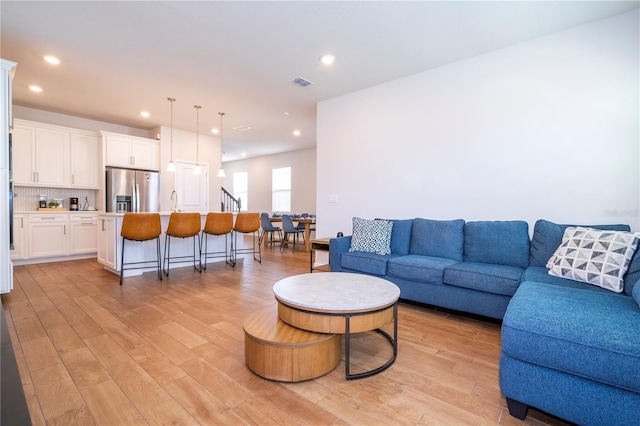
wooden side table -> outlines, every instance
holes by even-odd
[[[314,268],[315,258],[315,252],[320,251],[329,252],[329,246],[331,238],[329,237],[313,239],[310,242],[310,274],[316,269],[320,268]]]
[[[340,334],[320,333],[308,331],[293,327],[279,319],[275,305],[255,312],[245,320],[243,327],[245,335],[245,353],[246,363],[250,370],[262,377],[273,380],[288,382],[296,382],[312,379],[323,375],[333,370],[340,363],[342,352],[341,342],[342,338]]]

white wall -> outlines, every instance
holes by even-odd
[[[223,163],[226,176],[223,180],[223,185],[228,191],[233,192],[233,173],[240,172],[248,172],[249,186],[249,198],[247,207],[249,211],[267,212],[272,214],[272,201],[271,197],[272,187],[272,169],[291,166],[292,170],[292,213],[316,213],[316,149],[305,149],[279,154]]]
[[[209,211],[220,211],[220,189],[221,179],[216,176],[220,163],[220,139],[200,132],[197,145],[196,133],[173,128],[173,162],[178,161],[209,166]],[[161,182],[160,199],[160,211],[171,211],[171,193],[175,187],[175,172],[166,171],[168,163],[171,159],[171,127],[162,126],[153,130],[152,134],[159,134],[161,143],[160,162]],[[184,194],[177,193],[179,197]]]
[[[323,102],[318,105],[317,179],[318,235],[351,234],[351,217],[425,218],[479,220],[526,220],[532,226],[539,217],[563,223],[627,223],[637,230],[639,223],[639,73],[638,10],[592,23]]]

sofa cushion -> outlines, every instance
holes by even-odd
[[[351,252],[347,253],[343,253],[340,259],[340,266],[343,268],[349,269],[364,273],[383,276],[387,273],[387,263],[390,258],[394,257],[394,255],[381,255],[373,253],[357,252]]]
[[[529,251],[529,244],[528,223],[524,221],[480,221],[476,222],[467,222],[464,226],[464,261],[493,264],[508,265],[523,268],[528,267]]]
[[[413,223],[409,253],[413,255],[421,255],[451,259],[457,261],[462,261],[464,236],[464,220],[433,220],[416,218]]]
[[[579,227],[570,227],[565,230],[562,242],[546,265],[550,274],[589,283],[616,292],[623,292],[623,278],[632,259],[638,245],[639,235],[630,232],[603,230]]]
[[[413,219],[379,219],[382,220],[387,220],[393,222],[390,245],[391,253],[401,255],[405,255],[409,254],[409,247],[410,247]]]
[[[562,239],[565,229],[571,226],[583,226],[597,229],[621,231],[630,231],[630,226],[622,224],[602,225],[561,225],[542,219],[535,222],[533,235],[531,239],[531,246],[529,260],[529,265],[534,266],[540,266],[544,267],[557,248],[562,243]],[[640,259],[638,259],[638,270],[640,279]]]
[[[445,268],[444,277],[444,283],[453,286],[467,288],[490,293],[511,296],[516,292],[524,269],[513,266],[470,262],[464,262],[452,265]]]
[[[631,297],[610,292],[596,292],[534,282],[523,282],[509,304],[502,324],[502,351],[507,355],[527,362],[636,392],[640,392],[640,325],[640,309]]]
[[[354,252],[377,253],[375,254],[386,255],[391,253],[390,245],[393,222],[385,220],[368,220],[356,217],[353,217],[353,229],[351,243],[349,251]]]
[[[387,270],[388,275],[413,281],[422,282],[427,282],[433,284],[442,284],[443,280],[444,272],[445,267],[455,264],[455,260],[419,255],[407,255],[390,259],[388,263]]]
[[[635,300],[639,307],[640,309],[640,286],[635,286],[632,295],[633,299]]]
[[[549,270],[545,267],[533,266],[529,266],[525,270],[520,279],[521,282],[527,281],[531,281],[555,285],[573,288],[589,290],[599,292],[610,292],[608,290],[586,283],[570,279],[558,277],[549,274]]]

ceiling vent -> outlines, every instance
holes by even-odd
[[[247,131],[251,129],[251,127],[246,125],[239,125],[234,127],[233,126],[233,130],[235,130],[241,132]]]
[[[301,77],[297,77],[290,81],[302,87],[305,87],[310,85],[313,84],[312,82]]]

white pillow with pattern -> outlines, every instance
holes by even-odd
[[[623,278],[638,246],[640,234],[621,231],[600,230],[582,227],[567,227],[564,233],[561,245],[557,249],[546,265],[550,275],[576,280],[594,285],[616,292],[622,292],[624,283]]]

